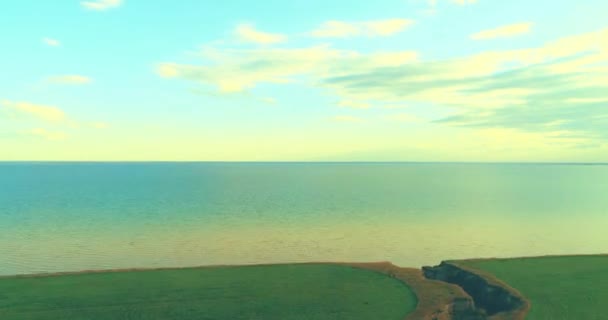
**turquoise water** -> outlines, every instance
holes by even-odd
[[[0,168],[0,275],[93,269],[317,261],[391,261],[399,265],[416,267],[446,259],[608,252],[608,166],[595,165],[341,163],[33,163],[1,163]]]

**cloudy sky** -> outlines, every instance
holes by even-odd
[[[204,1],[186,0],[124,0],[56,1],[22,0],[3,3],[0,16],[0,160],[56,160],[365,161],[565,161],[608,162],[608,1],[432,0],[321,1],[317,0]]]

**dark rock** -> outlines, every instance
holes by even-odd
[[[464,291],[472,297],[474,304],[472,307],[463,302],[454,303],[453,310],[453,319],[458,320],[473,320],[484,319],[497,313],[514,311],[524,306],[524,301],[519,297],[514,295],[508,290],[500,286],[489,283],[484,277],[458,267],[450,263],[442,262],[439,266],[431,267],[423,267],[423,273],[426,278],[455,284],[463,288]]]

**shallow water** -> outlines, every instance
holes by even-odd
[[[318,261],[391,261],[399,265],[416,267],[436,263],[443,259],[608,252],[608,166],[596,165],[340,163],[54,163],[1,163],[0,168],[0,275],[90,269]]]

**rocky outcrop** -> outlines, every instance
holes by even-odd
[[[351,263],[346,265],[377,271],[402,281],[410,287],[415,293],[418,301],[416,309],[403,320],[484,320],[487,318],[483,312],[475,308],[475,304],[470,296],[459,286],[441,281],[430,280],[424,277],[422,270],[418,269],[397,267],[389,262],[381,262],[377,263]]]
[[[454,300],[451,307],[451,320],[483,320],[487,319],[485,312],[476,308],[474,301],[467,299],[460,298]]]
[[[472,298],[468,297],[461,297],[459,298],[455,298],[448,304],[442,308],[439,308],[432,313],[427,317],[423,318],[430,320],[486,320],[487,318],[486,313],[476,308]]]
[[[468,318],[462,313],[463,318],[453,317],[457,320],[466,319],[518,319],[515,315],[520,314],[522,309],[527,307],[527,303],[523,298],[504,286],[495,283],[474,272],[447,262],[442,262],[439,266],[431,267],[423,267],[423,273],[426,278],[436,280],[442,281],[460,286],[473,299],[474,305],[474,309],[478,318]],[[464,310],[471,309],[465,306]],[[496,315],[500,315],[500,317],[492,317]],[[459,307],[455,306],[456,310]]]

